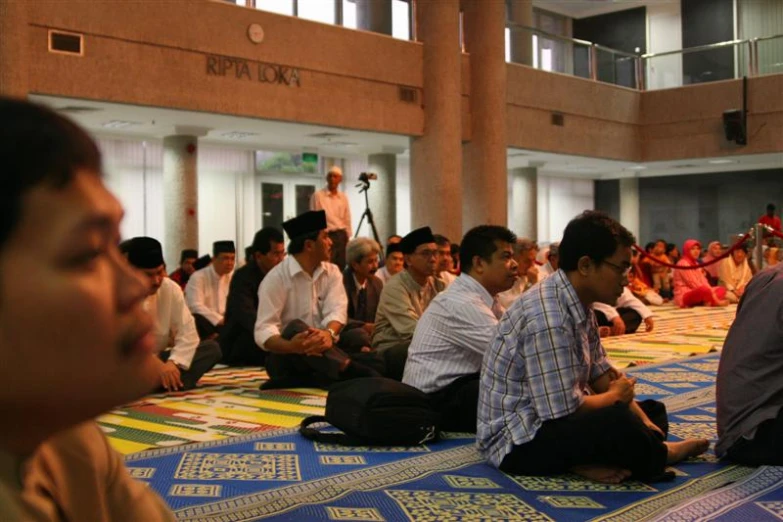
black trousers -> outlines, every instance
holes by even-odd
[[[783,465],[783,410],[782,408],[777,417],[763,422],[758,426],[755,436],[752,440],[741,439],[732,446],[727,452],[727,458],[737,463],[751,466],[770,465],[779,466]]]
[[[348,239],[348,232],[344,229],[328,232],[328,236],[332,241],[331,258],[331,262],[337,265],[342,271],[346,264],[346,250]]]
[[[634,478],[642,480],[653,480],[664,472],[667,458],[667,449],[660,437],[647,428],[626,404],[619,403],[594,411],[543,422],[532,441],[515,447],[502,461],[500,469],[507,472],[529,475],[546,475],[563,473],[575,466],[584,465],[609,466],[628,469]],[[649,400],[639,403],[651,421],[668,435],[668,423],[664,404]]]
[[[377,377],[382,375],[384,368],[382,360],[375,352],[360,352],[361,346],[347,346],[351,340],[350,335],[347,341],[341,338],[337,346],[326,351],[319,357],[300,354],[283,354],[268,352],[266,358],[266,368],[270,380],[261,387],[267,389],[286,387],[314,387],[327,388],[333,383],[355,377]],[[280,335],[288,341],[299,333],[308,329],[308,325],[299,319],[288,324]]]
[[[219,344],[214,341],[202,341],[197,348],[190,366],[188,370],[181,370],[181,379],[185,390],[189,390],[195,387],[197,383],[204,374],[215,366],[222,359],[222,353]],[[165,362],[170,358],[171,351],[164,351],[159,353],[159,358]]]
[[[386,377],[399,381],[403,379],[404,370],[407,358],[410,341],[406,342],[403,342],[385,349],[381,352],[384,362],[386,370]]]
[[[211,340],[216,338],[220,334],[221,327],[213,325],[207,318],[199,314],[193,314],[198,334],[201,340]]]
[[[630,308],[617,308],[618,313],[626,325],[625,334],[632,334],[637,331],[642,322],[642,319],[639,313]],[[596,318],[599,326],[612,326],[612,322],[607,319],[605,314],[599,310],[595,310]]]
[[[253,332],[242,330],[229,338],[224,334],[218,338],[223,354],[223,363],[232,366],[264,366],[265,360],[266,352],[256,345]]]
[[[477,427],[477,415],[480,374],[476,373],[463,376],[450,383],[446,388],[430,394],[435,408],[441,415],[441,422],[439,429],[445,431],[450,431],[476,433]]]

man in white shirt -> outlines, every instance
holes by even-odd
[[[262,385],[262,389],[302,386],[327,386],[336,381],[359,376],[377,376],[381,374],[355,361],[364,355],[359,347],[348,347],[341,341],[340,333],[347,320],[348,299],[343,284],[342,272],[335,265],[329,262],[332,244],[326,230],[327,223],[324,210],[307,212],[282,224],[290,239],[287,257],[267,274],[258,289],[259,303],[254,333],[256,344],[267,351],[266,367],[270,380]],[[344,349],[354,351],[350,356]]]
[[[497,295],[503,308],[509,308],[513,302],[517,299],[525,292],[538,282],[539,276],[538,268],[535,261],[538,251],[538,247],[535,241],[525,238],[519,238],[514,245],[514,255],[518,265],[518,277],[513,286],[508,290]]]
[[[404,266],[404,257],[399,243],[391,243],[387,245],[385,253],[385,264],[376,272],[375,276],[384,284],[393,276],[403,270]]]
[[[344,192],[337,190],[343,178],[341,167],[332,166],[326,176],[327,186],[311,195],[310,210],[322,210],[326,212],[327,230],[329,237],[332,242],[331,261],[342,270],[346,264],[346,245],[351,236],[351,215],[348,199]]]
[[[458,277],[452,272],[454,265],[451,250],[451,241],[446,237],[439,234],[435,234],[434,237],[438,253],[438,273],[437,278],[441,279],[447,287]]]
[[[224,317],[229,290],[235,264],[235,247],[233,241],[218,241],[213,243],[213,257],[210,265],[192,274],[185,290],[187,304],[194,317],[198,333],[201,339],[216,339],[224,323]]]
[[[559,266],[559,241],[548,245],[544,258],[547,262],[539,268],[538,272],[539,274],[539,281],[544,280],[558,270]]]
[[[634,296],[630,289],[626,286],[614,306],[596,301],[593,305],[601,336],[631,334],[637,331],[643,321],[647,332],[651,332],[654,326],[653,313],[641,300]]]
[[[471,229],[464,237],[460,246],[461,252],[462,273],[445,291],[437,295],[424,312],[417,325],[410,347],[402,381],[431,395],[435,407],[440,411],[442,420],[441,430],[476,432],[479,375],[483,356],[495,334],[498,322],[504,310],[498,303],[497,294],[510,288],[517,277],[517,265],[513,255],[513,248],[516,238],[510,230],[500,226],[485,225]]]
[[[155,349],[160,359],[165,362],[160,371],[160,388],[170,391],[188,390],[194,388],[201,377],[219,362],[222,356],[220,346],[214,341],[209,340],[200,342],[193,317],[187,307],[179,285],[167,277],[161,245],[157,240],[147,237],[136,237],[125,244],[128,261],[135,267],[145,274],[150,283],[150,291],[143,304],[145,311],[150,314],[155,321],[154,333],[156,342]]]

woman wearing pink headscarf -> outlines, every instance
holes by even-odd
[[[729,303],[725,299],[726,288],[718,287],[711,287],[703,269],[674,269],[674,302],[681,307],[688,307],[700,305],[717,306],[725,306]],[[677,262],[677,267],[699,266],[699,256],[701,252],[701,245],[697,240],[689,239],[684,242],[681,259]]]

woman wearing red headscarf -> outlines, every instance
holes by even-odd
[[[681,307],[690,307],[699,305],[718,306],[725,306],[729,303],[725,299],[726,288],[720,287],[711,287],[703,269],[674,269],[674,302]],[[699,257],[701,251],[701,245],[697,240],[689,239],[684,242],[681,259],[676,263],[678,267],[700,266]]]

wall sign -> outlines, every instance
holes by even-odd
[[[277,64],[273,64],[231,57],[212,55],[206,55],[206,75],[215,76],[233,77],[238,79],[300,87],[300,73],[299,69]]]

